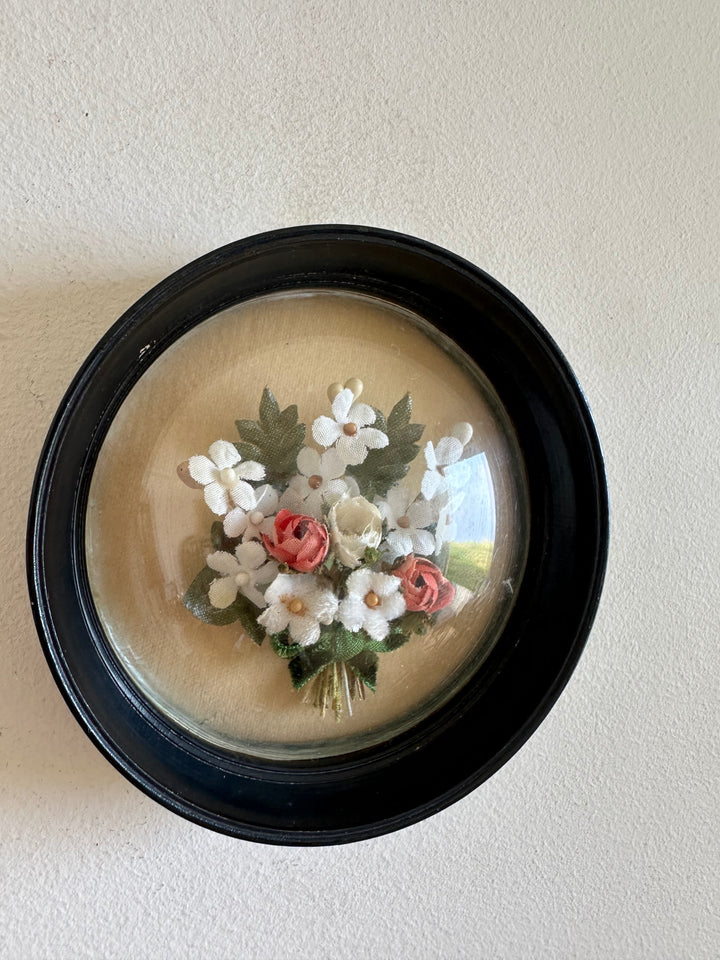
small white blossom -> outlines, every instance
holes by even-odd
[[[444,468],[457,462],[463,454],[463,444],[455,437],[443,437],[435,447],[430,440],[425,447],[425,456],[427,467],[422,480],[421,491],[426,500],[430,501],[447,490],[447,480],[444,474]]]
[[[267,555],[263,547],[254,541],[237,545],[235,555],[224,551],[218,551],[208,556],[206,562],[209,567],[223,576],[213,581],[209,589],[209,597],[211,604],[217,608],[224,609],[234,602],[239,591],[259,608],[266,606],[265,598],[257,585],[270,583],[276,575],[278,564],[274,561],[267,561]]]
[[[276,490],[268,484],[255,489],[245,482],[240,482],[233,491],[233,498],[237,506],[228,513],[223,522],[224,532],[229,537],[243,536],[243,542],[261,538],[262,534],[270,535],[273,529],[274,517],[278,508],[278,498]]]
[[[388,445],[388,436],[380,430],[368,426],[376,421],[375,411],[368,404],[356,402],[352,390],[345,388],[338,393],[332,403],[333,419],[322,415],[314,421],[312,429],[313,437],[317,443],[326,448],[334,445],[344,464],[357,465],[363,463],[369,450],[382,448]]]
[[[425,528],[432,524],[435,518],[435,511],[429,502],[422,500],[411,501],[411,495],[406,487],[398,484],[391,488],[386,495],[385,500],[378,500],[377,504],[381,514],[388,527],[388,533],[385,539],[386,551],[389,560],[412,553],[422,556],[430,556],[434,551],[434,537]]]
[[[218,440],[209,447],[209,458],[202,455],[190,457],[188,467],[191,478],[204,487],[204,497],[207,504],[214,513],[222,515],[228,512],[235,501],[235,494],[239,483],[244,480],[261,481],[265,476],[265,467],[254,461],[241,462],[242,458],[234,446],[226,441]]]
[[[390,629],[389,623],[402,615],[406,609],[406,603],[400,590],[401,580],[397,577],[373,571],[366,566],[350,574],[346,584],[347,595],[340,604],[338,611],[338,618],[349,631],[354,632],[364,629],[373,640],[382,641],[387,637]]]
[[[281,499],[281,507],[319,519],[323,517],[323,505],[327,508],[339,500],[349,489],[348,479],[342,479],[345,472],[345,464],[341,456],[332,448],[320,455],[317,451],[306,447],[299,452],[297,459],[298,475],[292,478],[288,487]]]
[[[332,590],[322,586],[314,574],[279,574],[267,590],[264,596],[268,604],[267,610],[257,619],[269,634],[277,634],[288,628],[291,639],[303,647],[317,642],[320,638],[320,624],[331,624],[338,606],[338,601]]]

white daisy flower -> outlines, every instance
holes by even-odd
[[[334,445],[344,464],[357,465],[364,461],[369,449],[379,449],[388,445],[388,436],[381,431],[368,426],[376,421],[375,411],[368,404],[355,402],[352,390],[345,388],[338,393],[332,403],[333,419],[322,415],[314,421],[312,429],[313,437],[317,443],[326,448]]]
[[[338,618],[349,631],[354,632],[364,629],[373,640],[382,641],[388,634],[390,629],[389,622],[401,616],[406,610],[405,600],[400,590],[401,582],[400,578],[373,571],[366,567],[353,571],[346,583],[347,595],[340,604],[338,611]]]
[[[435,519],[436,513],[431,503],[417,499],[411,502],[411,495],[407,488],[398,484],[393,487],[387,492],[385,500],[376,501],[382,517],[386,521],[389,531],[385,539],[386,551],[389,560],[412,553],[422,556],[430,556],[434,551],[434,537],[425,528],[432,524]]]
[[[323,506],[330,507],[349,491],[348,481],[342,478],[345,472],[345,462],[335,449],[329,449],[321,455],[316,451],[306,447],[299,452],[297,459],[298,476],[292,478],[288,487],[281,499],[282,506],[295,512],[321,519],[323,515]],[[353,479],[353,486],[357,485]]]
[[[463,445],[460,440],[455,437],[442,437],[436,446],[429,440],[425,447],[425,456],[427,467],[422,479],[421,490],[424,497],[429,501],[447,490],[447,480],[444,474],[444,468],[457,462],[462,455]]]
[[[288,628],[291,639],[302,646],[314,644],[320,639],[320,624],[331,624],[338,606],[338,601],[332,590],[322,587],[314,574],[279,574],[265,592],[265,598],[268,604],[267,610],[257,619],[269,634],[276,634]]]
[[[254,461],[241,462],[242,458],[233,444],[219,439],[209,447],[209,458],[201,455],[190,457],[188,464],[189,473],[193,480],[203,485],[205,501],[212,511],[220,516],[227,513],[233,503],[235,491],[241,480],[262,480],[265,476],[265,467]]]
[[[237,545],[235,555],[224,551],[218,551],[208,556],[206,562],[211,569],[223,575],[210,585],[208,596],[212,605],[223,610],[234,602],[239,591],[259,608],[266,607],[266,600],[257,585],[270,583],[276,575],[278,564],[274,561],[268,561],[265,549],[258,542],[253,541]]]
[[[274,517],[278,509],[278,496],[276,490],[268,483],[256,489],[242,480],[232,491],[233,499],[237,506],[228,513],[223,522],[224,533],[229,537],[243,536],[243,542],[261,539],[262,534],[270,535],[273,529]]]

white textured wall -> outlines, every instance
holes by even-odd
[[[712,0],[399,2],[392,0],[189,2],[122,0],[100,5],[54,0],[5,0],[0,11],[4,83],[0,218],[4,271],[0,325],[3,520],[0,589],[0,955],[8,960],[98,958],[577,958],[697,960],[720,957],[718,779],[718,372],[720,368],[718,6]],[[34,633],[24,586],[23,542],[30,483],[45,430],[74,371],[103,332],[150,284],[210,248],[263,229],[321,221],[366,223],[410,232],[447,246],[487,269],[529,304],[562,346],[586,390],[605,447],[613,507],[613,536],[607,586],[586,654],[561,700],[536,735],[494,778],[454,808],[400,833],[346,848],[292,849],[261,847],[217,836],[176,818],[126,783],[83,736],[54,686]]]

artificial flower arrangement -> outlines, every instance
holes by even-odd
[[[377,685],[378,654],[394,651],[456,606],[456,587],[443,574],[445,547],[452,535],[450,512],[456,501],[443,468],[459,461],[473,431],[468,423],[457,424],[450,435],[424,445],[426,467],[417,497],[402,482],[419,451],[424,425],[411,422],[412,400],[407,393],[387,415],[359,399],[364,384],[356,377],[343,384],[335,383],[328,390],[332,416],[320,416],[312,423],[311,436],[322,452],[305,445],[306,429],[294,404],[281,411],[270,389],[264,388],[257,420],[236,420],[240,442],[215,441],[206,456],[194,456],[177,468],[186,485],[203,489],[207,505],[219,518],[210,529],[214,550],[184,596],[184,604],[199,620],[220,626],[239,621],[247,635],[259,645],[268,637],[276,655],[287,659],[293,687],[310,691],[306,698],[325,713],[330,708],[337,718]]]

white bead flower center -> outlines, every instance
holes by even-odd
[[[242,587],[247,585],[250,579],[249,573],[242,571],[235,576],[235,582],[238,587]]]
[[[221,483],[226,487],[230,488],[236,485],[238,481],[238,477],[236,471],[230,467],[221,469],[219,477]]]
[[[264,518],[264,514],[259,510],[255,510],[249,514],[249,520],[253,525],[257,526],[263,522]]]

